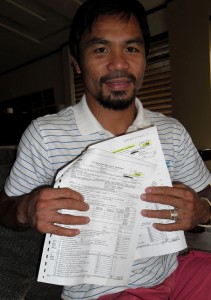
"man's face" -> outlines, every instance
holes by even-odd
[[[99,17],[97,21],[93,24],[91,32],[87,30],[82,37],[80,44],[80,67],[83,78],[87,102],[96,101],[108,109],[121,110],[126,109],[133,102],[137,92],[140,87],[142,82],[146,64],[144,42],[142,32],[137,19],[132,15],[129,20],[122,19],[118,16],[103,15]]]

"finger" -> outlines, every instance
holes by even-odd
[[[48,224],[48,226],[47,226],[45,231],[42,232],[45,233],[53,234],[61,236],[73,237],[79,234],[80,234],[80,230],[76,228],[67,228],[52,224]]]
[[[41,191],[42,193],[42,198],[53,199],[62,199],[60,198],[67,199],[74,199],[80,201],[84,201],[84,199],[83,195],[76,191],[69,188],[53,188],[49,189],[46,189]]]
[[[79,215],[79,214],[75,209],[75,214],[71,215],[71,210],[68,210],[68,212],[64,211],[52,210],[44,210],[39,212],[37,211],[33,218],[34,222],[34,225],[37,227],[42,226],[49,223],[57,223],[69,225],[87,224],[90,220],[89,217],[83,215]],[[38,228],[41,230],[42,230],[42,228]]]
[[[152,188],[148,188],[146,189],[146,193],[141,195],[141,199],[147,202],[158,203],[167,205],[171,205],[177,208],[183,208],[194,202],[195,197],[196,199],[196,194],[193,190],[188,188],[184,188],[180,189],[171,187],[154,187]]]
[[[160,231],[176,231],[181,230],[186,231],[192,229],[194,227],[192,223],[188,221],[189,220],[183,221],[181,218],[179,221],[179,218],[176,222],[172,221],[171,223],[166,224],[158,223],[154,223],[153,226],[156,229]]]
[[[58,231],[57,226],[61,227],[64,225],[85,225],[89,223],[90,221],[89,217],[85,216],[80,216],[64,215],[60,213],[58,216],[51,216],[51,218],[47,219],[48,218],[37,219],[37,220],[34,227],[39,231],[43,233],[54,233],[51,231],[57,229]],[[61,226],[58,225],[61,224]],[[53,227],[56,226],[56,228]]]
[[[166,224],[154,223],[153,226],[156,230],[169,232],[173,231],[186,230],[183,225],[182,223],[176,222],[171,222],[173,223]]]
[[[89,210],[89,204],[85,202],[76,200],[74,199],[60,199],[59,201],[55,201],[55,205],[54,209],[56,210],[57,208],[58,210],[63,209],[73,210],[80,211],[85,211]]]
[[[150,210],[144,209],[141,211],[141,215],[148,218],[167,219],[171,220],[171,210]]]
[[[86,211],[89,209],[89,205],[85,202],[83,195],[79,193],[78,192],[68,188],[64,188],[60,189],[52,189],[57,192],[54,195],[54,200],[60,200],[54,202],[55,207],[53,208],[58,210],[61,209],[70,209],[82,211]]]
[[[54,223],[62,224],[67,225],[84,225],[89,223],[90,222],[90,218],[86,216],[82,216],[63,214],[59,213],[54,219]]]
[[[184,189],[188,188],[185,184],[178,182],[173,182],[172,186],[173,184],[173,187]]]
[[[162,195],[164,194],[169,196],[178,197],[182,197],[180,196],[184,194],[184,191],[189,190],[186,186],[186,188],[180,188],[165,186],[156,186],[151,187],[147,187],[145,190],[146,195],[147,194],[156,195]]]
[[[36,210],[37,214],[41,214],[48,213],[52,211],[58,211],[62,209],[76,210],[81,211],[87,211],[89,208],[89,204],[83,201],[79,201],[75,199],[67,198],[59,198],[57,199],[53,198],[55,199],[41,200],[36,203]]]
[[[156,203],[166,205],[171,205],[172,207],[181,208],[184,206],[184,199],[182,198],[177,197],[164,194],[142,194],[141,196],[141,200],[152,203]]]

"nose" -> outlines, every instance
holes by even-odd
[[[116,70],[127,70],[129,66],[126,56],[126,54],[118,51],[110,53],[110,55],[108,65],[108,69],[109,71]]]

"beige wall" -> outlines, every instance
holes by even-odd
[[[13,71],[0,77],[0,101],[2,101],[13,98],[28,94],[45,89],[54,88],[55,100],[58,108],[69,105],[70,81],[70,64],[68,50],[65,46],[61,51],[44,58]]]
[[[156,12],[152,13],[148,15],[148,21],[150,29],[151,36],[154,36],[164,32],[166,32],[168,31],[167,22],[167,8],[162,8],[164,9],[159,10]]]
[[[211,0],[174,0],[168,4],[168,24],[170,44],[171,68],[173,103],[173,115],[183,123],[191,135],[198,149],[211,148],[211,89],[210,85],[211,81],[210,54],[210,47],[209,43],[210,35],[210,24],[209,17],[211,14]]]

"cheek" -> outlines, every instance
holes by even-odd
[[[102,77],[104,73],[103,74],[103,69],[100,65],[100,68],[98,63],[98,65],[94,63],[90,62],[89,63],[83,64],[81,67],[81,69],[84,81],[87,82],[91,83],[95,83],[95,84],[99,82],[100,78]]]
[[[87,68],[86,71],[83,71],[83,81],[86,88],[88,87],[89,89],[95,87],[97,87],[99,84],[99,80],[100,78],[97,72],[94,71],[93,68]]]
[[[139,68],[138,69],[136,65],[136,74],[138,81],[142,81],[145,71],[145,65],[146,64],[143,63],[139,64]]]

